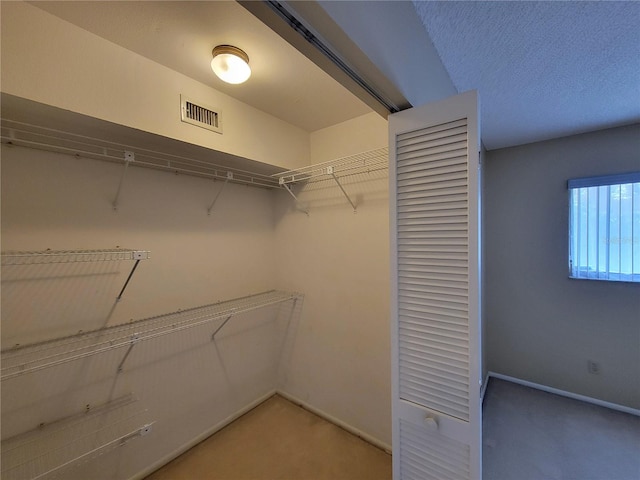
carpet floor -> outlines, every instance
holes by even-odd
[[[483,480],[640,480],[640,417],[635,416],[492,378],[486,392],[483,415]],[[327,421],[276,395],[151,475],[146,480],[390,480],[392,476],[390,455]]]
[[[310,412],[277,395],[260,405],[149,476],[146,480],[391,480],[391,455]]]
[[[485,395],[483,417],[483,480],[640,480],[640,417],[530,388],[510,382],[491,378]]]

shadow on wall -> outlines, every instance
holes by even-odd
[[[289,197],[288,207],[283,208],[283,203],[278,202],[276,210],[276,223],[288,214],[308,212],[310,216],[315,211],[322,211],[342,209],[353,211],[352,202],[356,207],[356,212],[371,206],[376,206],[388,203],[388,172],[385,168],[369,172],[361,172],[338,178],[340,186],[330,176],[290,185],[290,187],[297,198],[297,201],[286,192],[280,190],[279,195]],[[344,189],[344,193],[340,187]]]
[[[133,262],[119,261],[117,262],[105,262],[53,263],[34,265],[3,265],[1,274],[2,280],[2,349],[21,344],[30,343],[96,329],[108,326],[111,316],[118,305],[117,298],[133,266]]]

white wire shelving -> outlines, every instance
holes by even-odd
[[[141,260],[145,260],[150,258],[150,252],[147,250],[138,250],[115,248],[117,249],[85,250],[63,250],[25,251],[10,251],[2,252],[0,256],[2,267],[47,264],[101,262],[130,261],[135,262],[125,282],[116,299],[120,301],[129,283]]]
[[[36,343],[11,347],[0,352],[2,388],[20,388],[21,384],[19,378],[54,367],[110,352],[107,369],[113,368],[114,377],[124,370],[127,359],[137,344],[211,323],[211,338],[214,342],[219,332],[234,317],[263,308],[291,302],[292,311],[302,294],[272,290],[265,292],[188,309]],[[24,433],[2,440],[1,445],[2,464],[1,475],[4,480],[64,478],[66,471],[128,442],[151,433],[154,422],[149,420],[148,412],[132,393],[95,407],[87,407],[85,411],[49,422]]]
[[[279,168],[261,163],[260,167],[264,172],[252,171],[237,167],[234,160],[221,164],[211,161],[209,153],[202,153],[202,149],[198,149],[198,153],[194,155],[172,153],[151,149],[127,142],[116,142],[19,121],[3,118],[0,130],[0,141],[5,144],[73,155],[79,157],[118,163],[123,165],[123,171],[112,204],[114,210],[118,209],[120,196],[129,166],[141,167],[222,181],[225,186],[227,182],[268,189],[279,188],[278,181],[269,174]],[[218,192],[207,211],[209,215],[220,193]],[[257,165],[259,161],[251,163]]]
[[[272,175],[278,178],[280,184],[287,184],[325,179],[334,175],[343,177],[361,173],[366,173],[386,169],[388,168],[388,148],[384,147],[337,159]]]
[[[2,252],[1,257],[1,262],[2,266],[43,264],[58,263],[93,262],[114,261],[141,260],[150,258],[150,252],[145,250],[136,250],[116,248],[117,249],[87,250],[63,250],[57,251],[53,250],[35,251],[10,251]]]
[[[109,450],[120,446],[137,437],[144,436],[151,432],[153,423],[147,420],[147,412],[133,395],[129,394],[101,405],[49,424],[43,424],[30,431],[2,441],[1,446],[2,465],[1,472],[3,480],[40,479],[58,477],[68,468],[105,453]]]
[[[273,290],[257,294],[157,316],[76,334],[65,337],[27,345],[12,347],[1,352],[1,380],[5,381],[34,372],[119,349],[124,351],[116,372],[122,371],[127,358],[136,344],[162,336],[167,335],[209,323],[219,322],[212,335],[213,339],[232,317],[264,307],[290,301],[295,302],[301,294]]]
[[[341,179],[354,175],[384,170],[388,169],[388,149],[384,148],[368,151],[309,166],[277,173],[279,168],[272,165],[249,161],[248,168],[237,168],[237,158],[220,164],[210,160],[210,155],[202,153],[203,148],[193,155],[178,153],[169,153],[160,149],[145,148],[130,142],[116,142],[11,119],[3,118],[0,127],[0,141],[5,144],[68,154],[91,159],[108,161],[122,164],[123,168],[112,204],[113,210],[118,210],[121,193],[129,166],[135,166],[218,180],[223,182],[206,211],[210,215],[217,200],[227,183],[233,183],[268,189],[284,188],[299,203],[291,187],[293,184],[306,183],[329,179],[334,181],[356,212],[357,204],[345,189]]]
[[[345,189],[340,179],[351,176],[375,172],[388,169],[388,147],[376,149],[297,169],[274,174],[273,177],[277,177],[279,185],[286,189],[298,204],[299,202],[290,185],[301,183],[311,183],[329,179],[333,179],[355,212],[357,211],[357,205]],[[301,209],[307,214],[307,210]]]

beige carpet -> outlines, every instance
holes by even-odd
[[[147,480],[390,480],[392,476],[390,455],[340,428],[276,395],[148,477]]]

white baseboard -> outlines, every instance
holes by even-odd
[[[276,394],[276,390],[273,390],[260,397],[205,431],[193,439],[178,448],[139,473],[133,476],[130,480],[140,480],[144,478],[170,462],[196,445],[223,428]]]
[[[489,372],[488,376],[491,378],[495,378],[511,382],[550,393],[585,402],[637,416],[640,416],[640,410],[582,395],[569,392],[555,388],[509,376],[493,372]]]
[[[483,381],[480,392],[481,404],[484,402],[484,399],[487,388],[489,382],[490,372],[487,372],[487,373],[483,379]]]
[[[277,394],[313,413],[336,425],[350,433],[381,449],[390,454],[391,454],[392,446],[364,432],[327,413],[288,393],[283,391],[277,391]]]

